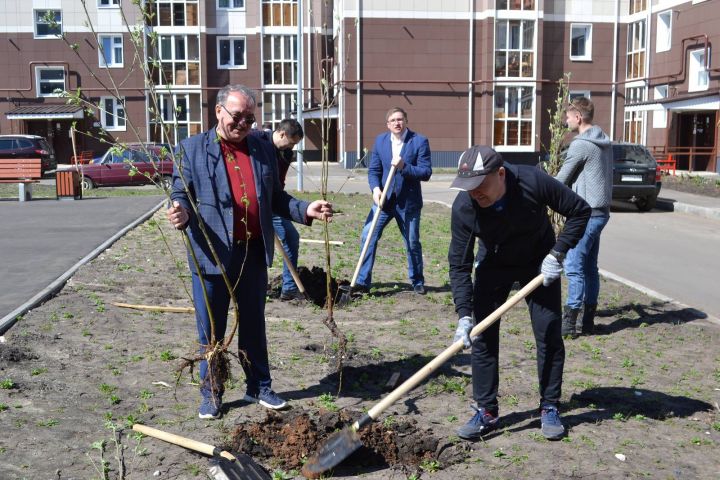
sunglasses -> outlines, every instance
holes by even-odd
[[[237,125],[242,124],[246,126],[251,126],[256,120],[255,116],[251,114],[249,115],[243,115],[239,113],[234,114],[229,111],[223,104],[219,104],[227,113],[232,118],[232,122]]]

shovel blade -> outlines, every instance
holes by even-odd
[[[338,298],[334,305],[337,307],[343,307],[348,305],[351,301],[351,285],[338,285]]]
[[[236,459],[234,462],[222,457],[215,457],[211,459],[209,471],[210,477],[215,480],[272,480],[272,477],[258,464],[248,455],[240,453],[233,453]]]
[[[359,435],[353,428],[346,428],[330,436],[314,455],[310,457],[303,467],[301,473],[307,478],[311,479],[318,478],[325,472],[335,467],[348,457],[363,445]]]

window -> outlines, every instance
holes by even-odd
[[[273,124],[273,129],[282,120],[286,118],[290,118],[295,112],[297,108],[296,101],[296,93],[292,92],[264,91],[263,96],[263,123],[269,122]]]
[[[35,20],[35,38],[56,38],[62,35],[62,14],[61,10],[34,10]]]
[[[117,68],[123,66],[123,36],[99,36],[99,67],[112,67]]]
[[[584,97],[590,99],[591,97],[591,93],[588,89],[583,91],[569,91],[568,95],[568,99],[570,102],[576,98],[580,98]]]
[[[161,62],[159,67],[151,64],[153,79],[156,85],[200,85],[199,40],[199,35],[160,35],[154,48],[153,57]]]
[[[38,67],[36,70],[36,88],[38,97],[55,97],[59,96],[61,92],[65,90],[65,71],[63,67]]]
[[[152,115],[151,120],[150,138],[153,143],[167,143],[173,145],[190,136],[202,132],[202,122],[201,95],[197,93],[179,93],[177,94],[158,94],[159,115]]]
[[[534,88],[529,86],[516,87],[512,86],[497,86],[494,91],[494,134],[493,145],[498,146],[532,146],[533,132],[533,118]]]
[[[646,6],[646,0],[630,0],[629,3],[629,13],[632,14],[644,11],[647,7]]]
[[[496,10],[535,10],[535,4],[534,0],[496,0]]]
[[[706,58],[704,49],[697,50],[689,51],[688,92],[708,90],[709,82],[708,72],[705,64]]]
[[[534,77],[534,32],[535,20],[496,20],[495,54],[495,77]]]
[[[645,37],[645,19],[628,25],[626,76],[627,79],[640,78],[645,76],[645,52],[646,48]]]
[[[592,24],[571,24],[570,59],[576,61],[588,61],[592,59]]]
[[[246,41],[245,37],[219,37],[217,41],[218,57],[218,68],[224,69],[241,68],[247,68],[246,57]]]
[[[653,111],[653,128],[666,128],[667,124],[667,113],[666,109],[662,108],[661,109]],[[654,87],[654,100],[661,100],[667,98],[668,94],[668,85],[662,85]]]
[[[631,143],[643,143],[643,129],[645,121],[645,111],[630,110],[626,109],[624,121],[624,141]],[[646,88],[643,86],[633,86],[625,88],[625,105],[631,105],[646,101]]]
[[[656,52],[663,52],[671,49],[671,40],[672,18],[672,9],[667,11],[658,13],[657,18],[656,41]]]
[[[154,15],[148,19],[148,25],[153,26],[198,26],[198,0],[156,0],[147,7],[152,9]]]
[[[297,0],[263,0],[262,4],[263,26],[297,26]]]
[[[263,37],[264,60],[263,64],[264,70],[264,83],[267,85],[292,85],[297,84],[297,40],[295,35],[267,35]]]
[[[218,0],[218,8],[223,9],[242,9],[246,6],[244,0]]]
[[[120,5],[120,0],[98,0],[98,7],[116,7]]]
[[[126,120],[124,104],[124,98],[118,99],[111,97],[101,97],[99,107],[101,123],[106,130],[120,130],[124,131],[126,128]]]

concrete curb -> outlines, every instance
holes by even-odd
[[[681,212],[695,215],[711,219],[720,219],[720,209],[716,208],[704,207],[685,203],[665,198],[657,198],[656,208],[664,211],[677,212]]]
[[[24,314],[50,297],[62,289],[66,282],[79,268],[95,258],[128,232],[135,227],[149,218],[166,203],[167,199],[163,199],[160,203],[119,231],[80,260],[42,290],[24,303],[1,319],[0,320],[0,335],[4,334],[15,322],[19,316]]]

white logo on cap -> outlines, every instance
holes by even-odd
[[[477,159],[473,168],[473,171],[477,171],[484,170],[484,165],[482,156],[480,152],[478,150]]]

